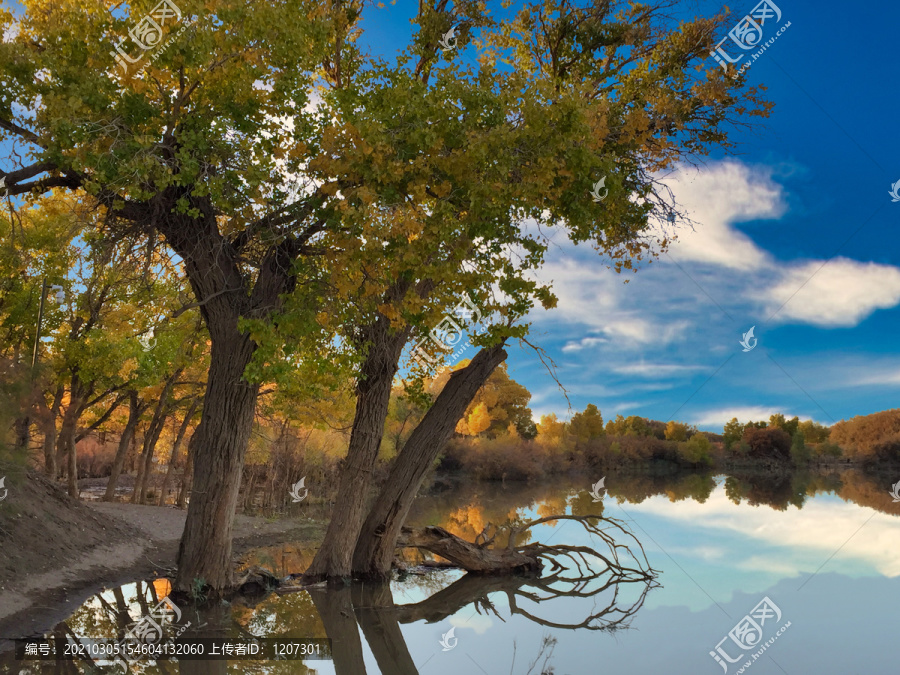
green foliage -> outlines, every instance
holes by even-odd
[[[607,422],[606,429],[606,434],[620,436],[650,436],[654,435],[646,419],[638,416],[631,416],[624,418],[620,413],[615,419]]]
[[[713,462],[710,453],[711,445],[707,436],[703,433],[695,433],[689,440],[678,444],[678,453],[680,458],[685,462],[694,465],[709,465]]]
[[[732,418],[724,427],[723,435],[725,448],[727,450],[731,450],[736,443],[739,443],[743,435],[744,427],[736,418]]]
[[[583,412],[575,413],[569,423],[569,430],[577,441],[586,442],[603,436],[605,432],[604,429],[602,416],[596,405],[592,404],[588,404]]]
[[[809,446],[805,442],[804,436],[802,432],[797,431],[793,437],[790,453],[792,462],[797,465],[802,465],[808,463],[812,456],[812,452]]]
[[[797,432],[800,422],[798,417],[796,416],[790,420],[786,420],[784,415],[780,413],[770,416],[768,427],[773,428],[783,429],[787,434],[793,438]]]
[[[814,444],[823,443],[829,439],[830,429],[812,420],[805,420],[799,424],[799,430],[803,435],[804,439],[807,444]]]

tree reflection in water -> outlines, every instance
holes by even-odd
[[[443,621],[471,605],[477,613],[490,613],[505,622],[493,596],[503,594],[507,601],[509,615],[521,616],[541,625],[556,629],[613,631],[628,627],[632,618],[641,607],[650,589],[658,585],[641,546],[635,538],[631,547],[609,538],[606,542],[611,552],[605,554],[588,546],[559,545],[555,550],[548,574],[532,576],[499,576],[467,574],[420,602],[396,605],[390,584],[384,583],[353,583],[348,587],[335,590],[312,588],[300,592],[309,594],[332,642],[335,670],[338,675],[366,675],[362,645],[359,635],[360,628],[382,674],[418,675],[418,670],[409,652],[400,625],[418,622],[434,623]],[[548,603],[561,598],[576,598],[584,600],[585,613],[574,620],[563,622],[546,619],[522,605]],[[547,663],[556,640],[546,637],[528,671],[532,671],[543,657],[542,672],[549,672]],[[621,524],[608,519],[596,517],[588,529],[605,524],[626,533]],[[637,586],[636,598],[624,600],[624,588]],[[622,563],[628,557],[632,562]]]

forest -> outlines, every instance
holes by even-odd
[[[236,515],[247,512],[277,513],[297,502],[323,507],[323,533],[301,578],[304,584],[390,579],[399,548],[421,548],[476,570],[536,570],[548,554],[575,554],[563,544],[495,549],[457,537],[438,541],[434,528],[409,533],[405,521],[419,493],[439,480],[526,481],[549,475],[641,471],[656,463],[697,470],[752,467],[775,470],[851,464],[864,468],[900,460],[900,409],[824,425],[779,414],[758,422],[733,419],[713,434],[681,421],[603,414],[596,405],[534,417],[530,392],[511,378],[506,363],[513,347],[546,354],[531,330],[535,313],[553,312],[559,302],[552,283],[537,280],[555,232],[596,253],[597,270],[627,279],[665,254],[685,216],[660,177],[666,170],[734,149],[733,129],[756,129],[773,111],[764,88],[727,74],[706,59],[730,21],[727,11],[673,23],[665,0],[642,4],[546,0],[497,16],[476,0],[418,2],[411,39],[394,61],[370,55],[361,41],[370,4],[358,0],[134,3],[124,12],[105,3],[23,1],[19,13],[0,7],[0,192],[0,472],[9,495],[0,515],[30,488],[70,500],[169,506],[187,511],[171,579],[176,595],[215,599],[239,586],[233,546]],[[122,47],[153,12],[160,49]],[[596,535],[599,521],[589,514],[547,514],[546,520],[571,518]],[[472,351],[460,360],[453,355],[464,335]]]

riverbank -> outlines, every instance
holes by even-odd
[[[4,553],[0,566],[0,638],[43,632],[66,617],[88,597],[102,588],[169,574],[174,570],[178,547],[187,511],[174,508],[123,503],[78,502],[38,472],[28,472],[13,485],[8,496],[0,506],[0,549]],[[324,531],[322,522],[298,517],[275,519],[237,514],[234,531],[234,555],[236,561],[250,549],[286,541],[308,542],[311,548],[317,547]]]

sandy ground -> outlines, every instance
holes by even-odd
[[[174,508],[121,503],[75,502],[41,475],[29,473],[11,485],[9,498],[0,505],[0,640],[44,632],[73,612],[85,599],[100,589],[171,573],[174,569],[178,545],[187,512]],[[251,548],[289,541],[316,541],[320,534],[320,524],[288,518],[276,520],[240,515],[236,516],[234,554],[239,556]]]

